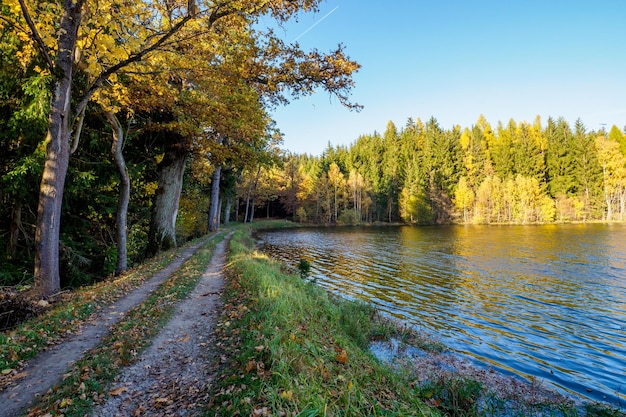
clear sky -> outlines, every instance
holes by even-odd
[[[297,40],[304,50],[315,48],[326,53],[342,42],[350,57],[363,65],[356,75],[352,99],[366,107],[359,113],[351,112],[323,91],[293,102],[271,113],[285,136],[283,148],[293,152],[320,155],[330,142],[333,146],[351,144],[361,135],[384,131],[389,120],[402,128],[409,117],[426,121],[433,115],[444,129],[457,125],[470,128],[482,113],[494,128],[498,121],[533,121],[538,114],[544,123],[549,116],[565,118],[572,126],[579,117],[589,130],[599,130],[605,123],[608,129],[614,124],[622,129],[626,124],[626,0],[496,0],[400,0],[384,2],[379,0],[325,0],[318,14],[301,15],[297,23],[289,23],[276,32],[288,43]]]

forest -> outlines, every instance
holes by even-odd
[[[265,169],[259,188],[259,203],[268,205],[278,195],[287,214],[302,222],[355,224],[365,222],[399,222],[413,224],[467,223],[490,224],[520,224],[557,222],[624,221],[626,213],[626,136],[616,125],[608,131],[587,131],[580,118],[571,126],[563,119],[548,118],[544,124],[538,116],[532,123],[510,120],[506,125],[500,122],[493,128],[482,115],[472,127],[443,129],[433,116],[426,123],[410,118],[400,130],[390,121],[382,135],[376,132],[362,136],[348,146],[328,146],[321,156],[287,155],[280,167]],[[276,189],[272,184],[282,184],[282,191]]]
[[[244,173],[276,160],[280,136],[269,115],[270,109],[322,89],[350,110],[361,106],[348,100],[359,64],[349,58],[341,44],[331,51],[304,50],[296,43],[286,44],[272,30],[301,13],[318,11],[319,0],[152,1],[72,0],[53,2],[7,0],[0,7],[0,166],[1,174],[0,205],[0,285],[28,285],[33,297],[54,295],[62,287],[73,287],[124,271],[146,258],[213,229],[230,219],[217,216],[222,211],[230,212],[236,183]]]
[[[482,116],[472,127],[443,129],[433,116],[425,123],[410,118],[400,130],[390,121],[384,132],[361,136],[348,146],[329,146],[321,156],[297,155],[281,149],[281,133],[270,117],[271,108],[320,90],[330,93],[350,111],[362,107],[350,101],[354,73],[360,68],[340,44],[332,51],[302,50],[298,44],[285,44],[271,30],[258,27],[259,17],[270,17],[279,25],[301,12],[316,11],[319,0],[279,1],[146,1],[132,2],[79,0],[47,3],[18,0],[6,0],[0,8],[0,286],[23,286],[39,296],[51,295],[63,287],[75,287],[121,273],[149,257],[233,221],[250,222],[259,217],[285,217],[301,223],[340,224],[381,223],[433,224],[450,223],[519,223],[589,221],[623,221],[626,208],[626,137],[619,128],[588,132],[580,119],[572,127],[563,119],[490,125]]]

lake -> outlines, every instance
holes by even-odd
[[[582,224],[582,225],[387,227],[301,228],[259,232],[262,251],[295,267],[302,257],[311,262],[311,276],[324,288],[349,298],[369,301],[385,313],[436,337],[455,351],[465,355],[478,364],[530,379],[534,378],[563,392],[624,407],[626,403],[626,225]]]

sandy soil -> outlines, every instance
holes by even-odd
[[[102,338],[108,334],[110,327],[114,324],[128,311],[140,303],[201,247],[208,241],[203,240],[184,250],[176,259],[147,281],[143,285],[101,312],[97,318],[84,325],[80,331],[70,336],[60,344],[52,347],[31,360],[17,373],[20,378],[14,378],[1,386],[6,386],[0,393],[0,416],[5,417],[19,416],[34,403],[36,397],[44,393],[60,381],[73,362],[81,358],[84,353],[97,346]],[[221,242],[218,247],[209,268],[210,270],[218,258],[221,263],[225,250],[225,242]],[[206,295],[205,299],[214,303],[214,296]],[[219,291],[215,289],[204,290],[203,294],[214,291]],[[181,341],[177,343],[172,342],[171,345],[182,345]],[[202,321],[212,320],[212,316],[207,316],[207,320]],[[116,415],[113,413],[97,415]],[[213,281],[220,281],[220,277]],[[203,277],[202,282],[208,279]]]

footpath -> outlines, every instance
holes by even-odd
[[[133,365],[124,369],[111,392],[116,394],[94,411],[93,416],[197,415],[194,411],[202,402],[203,388],[210,377],[204,367],[207,352],[208,338],[212,331],[219,311],[220,295],[224,282],[223,274],[229,237],[217,244],[213,257],[192,294],[178,306],[174,315],[149,347]],[[37,398],[59,383],[72,364],[78,360],[88,351],[95,348],[108,333],[110,328],[131,309],[140,304],[187,260],[215,235],[185,249],[169,264],[136,289],[101,312],[98,317],[82,327],[80,332],[75,334],[29,361],[20,373],[25,376],[0,392],[0,417],[13,417],[23,415],[35,402]],[[177,412],[169,412],[175,407]],[[167,387],[167,392],[160,387]]]

